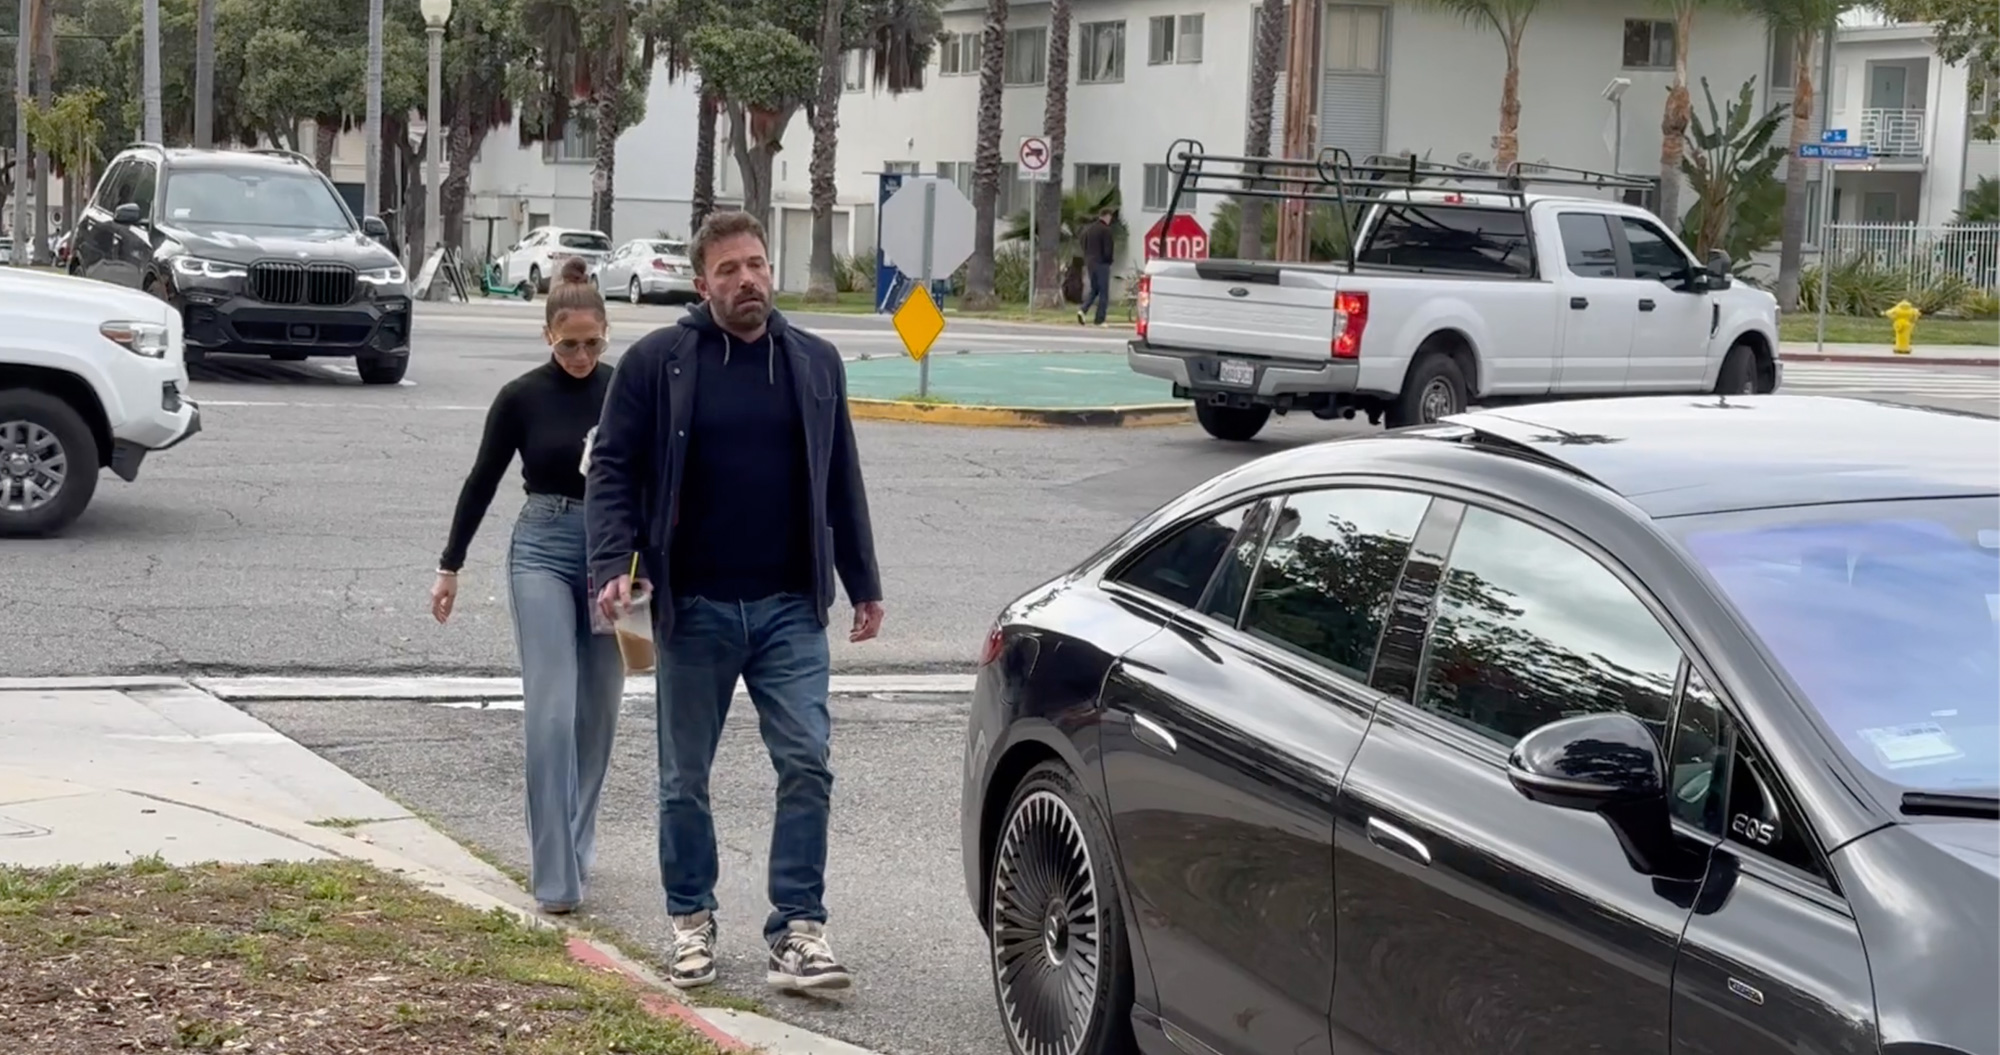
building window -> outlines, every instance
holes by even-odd
[[[940,180],[953,183],[969,200],[972,196],[974,164],[970,161],[958,162],[941,162],[936,163],[936,174]]]
[[[1046,76],[1047,30],[1046,26],[1009,30],[1005,55],[1004,84],[1018,86],[1042,85]]]
[[[860,50],[846,52],[843,76],[844,90],[852,92],[861,90],[866,86],[867,72],[867,52]]]
[[[1143,167],[1144,188],[1143,193],[1143,208],[1147,211],[1166,211],[1176,182],[1172,171],[1167,164],[1148,164]],[[1195,195],[1187,192],[1178,204],[1179,211],[1192,213]]]
[[[1120,166],[1116,164],[1091,164],[1079,163],[1074,166],[1077,188],[1099,191],[1116,190],[1120,187]]]
[[[915,175],[920,174],[920,166],[918,162],[912,161],[884,161],[883,173],[891,174]]]
[[[555,140],[545,140],[542,144],[542,158],[545,163],[593,163],[596,157],[597,139],[593,121],[582,115],[573,115],[565,127],[563,136]]]
[[[1204,16],[1199,14],[1178,16],[1170,15],[1152,17],[1149,21],[1149,64],[1187,63],[1198,63],[1202,61],[1203,52]]]
[[[939,48],[940,58],[940,74],[945,75],[977,75],[980,71],[983,49],[982,34],[978,32],[945,34]]]
[[[1672,69],[1675,65],[1676,54],[1675,27],[1671,21],[1627,19],[1624,23],[1623,48],[1623,66],[1628,69]]]
[[[528,217],[528,230],[537,230],[549,226],[551,216],[547,213],[541,213],[529,212]]]
[[[1382,68],[1385,7],[1364,5],[1329,6],[1326,11],[1322,29],[1323,53],[1323,71],[1339,73],[1380,73]]]
[[[1796,45],[1794,34],[1788,29],[1774,26],[1771,32],[1771,57],[1769,82],[1773,90],[1789,92],[1795,88],[1794,62]]]
[[[1078,66],[1078,83],[1106,83],[1122,81],[1124,74],[1124,52],[1125,22],[1087,22],[1079,25]]]

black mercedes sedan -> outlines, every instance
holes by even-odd
[[[1271,455],[1215,478],[1155,511],[1082,565],[1008,606],[985,643],[964,756],[963,849],[968,893],[989,938],[998,1011],[1018,1055],[1561,1055],[2000,1054],[2000,421],[1869,401],[1776,395],[1572,401],[1499,410]]]

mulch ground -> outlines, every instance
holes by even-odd
[[[173,868],[150,859],[119,868],[25,871],[0,868],[0,1053],[69,1055],[204,1051],[301,1055],[595,1055],[714,1055],[715,1047],[683,1025],[648,1013],[628,980],[575,964],[556,930],[528,925],[508,913],[478,913],[355,862]]]

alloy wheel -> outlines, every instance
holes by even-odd
[[[998,849],[990,912],[995,975],[1003,1017],[1017,1050],[1028,1055],[1078,1055],[1095,1012],[1102,953],[1098,884],[1082,826],[1066,802],[1052,791],[1037,790],[1015,805]]]
[[[636,305],[642,302],[642,293],[639,281],[636,277],[632,279],[628,289],[628,298],[631,303]]]
[[[1458,401],[1451,385],[1445,378],[1439,377],[1431,380],[1421,393],[1419,405],[1422,423],[1434,423],[1452,414],[1458,413],[1462,408],[1457,405]]]
[[[60,440],[52,431],[33,421],[12,420],[0,422],[0,510],[19,513],[37,510],[54,501],[64,486],[68,469],[67,454]]]

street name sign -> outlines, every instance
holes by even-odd
[[[1040,182],[1049,180],[1052,151],[1046,139],[1039,136],[1024,136],[1020,140],[1017,152],[1018,171],[1023,180]]]
[[[1843,128],[1839,129],[1828,128],[1822,131],[1820,142],[1824,144],[1846,144],[1848,140],[1848,130]]]
[[[1871,156],[1869,147],[1865,145],[1851,145],[1819,143],[1807,143],[1799,145],[1798,156],[1803,160],[1829,160],[1862,161],[1869,160]]]

